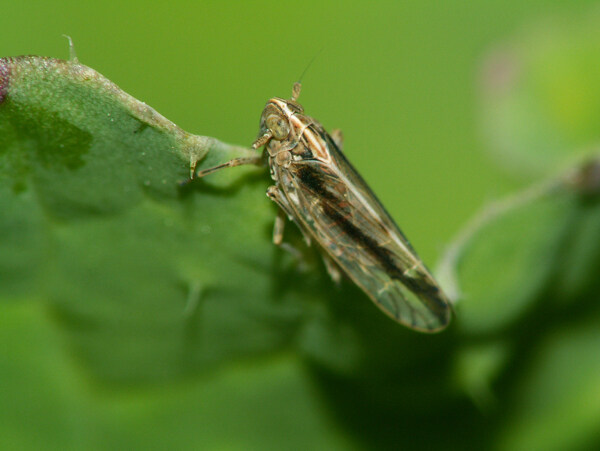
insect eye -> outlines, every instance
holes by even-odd
[[[268,116],[266,120],[266,124],[267,128],[271,131],[273,138],[277,140],[283,140],[288,136],[289,132],[289,125],[286,119],[282,116],[273,114]]]

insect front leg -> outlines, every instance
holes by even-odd
[[[290,216],[291,208],[276,186],[270,186],[267,192],[268,197],[278,204],[280,209],[274,223],[273,238],[273,242],[289,252],[302,262],[302,253],[288,243],[283,243],[283,233],[285,225],[286,216]],[[320,250],[321,255],[328,273],[333,281],[338,285],[341,281],[342,274],[339,267],[335,261],[324,252]],[[311,243],[310,237],[301,229],[303,236],[309,247]]]
[[[262,155],[256,155],[256,156],[236,158],[222,164],[196,172],[195,169],[192,172],[192,179],[195,172],[195,177],[200,178],[225,168],[238,166],[245,165],[260,165],[262,162]]]
[[[290,244],[283,241],[283,234],[285,226],[286,216],[287,215],[284,210],[280,208],[277,215],[275,219],[273,233],[273,243],[288,252],[296,258],[301,264],[301,266],[304,266],[304,260],[302,252]]]
[[[285,224],[285,217],[293,218],[292,209],[288,202],[282,194],[277,186],[273,185],[268,188],[266,195],[278,205],[283,213],[278,215],[275,221],[273,238],[274,244],[278,245],[282,244],[284,226]],[[311,244],[311,238],[300,228],[303,235],[304,239],[309,247]]]
[[[280,208],[274,224],[273,235],[273,241],[275,245],[282,246],[283,236],[285,225],[286,216],[291,217],[291,208],[288,202],[281,194],[281,193],[277,187],[273,185],[268,188],[267,192],[267,196],[277,204]],[[298,251],[292,253],[296,254]]]

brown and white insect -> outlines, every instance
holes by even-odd
[[[295,83],[291,100],[273,98],[268,101],[261,116],[259,136],[253,144],[255,150],[265,145],[271,175],[275,183],[266,193],[281,209],[274,226],[274,242],[281,245],[286,215],[298,225],[309,244],[312,240],[318,244],[329,272],[334,280],[340,280],[339,268],[370,297],[380,309],[395,320],[413,329],[426,332],[436,332],[446,327],[450,319],[451,305],[432,276],[396,224],[361,177],[341,152],[341,133],[328,134],[319,122],[304,114],[302,106],[296,101],[300,91],[300,83]],[[223,168],[247,164],[260,164],[263,159],[258,155],[254,157],[238,158],[215,167],[198,172],[197,176],[201,177]]]

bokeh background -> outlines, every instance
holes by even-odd
[[[340,128],[344,131],[347,153],[427,261],[434,261],[465,220],[486,201],[506,193],[512,186],[485,154],[487,144],[482,137],[479,78],[485,56],[499,44],[549,15],[565,12],[585,14],[582,3],[575,7],[572,2],[380,2],[374,4],[328,2],[299,4],[234,2],[168,3],[124,2],[97,6],[75,2],[16,4],[4,7],[3,56],[30,54],[68,58],[68,47],[62,33],[72,36],[80,60],[109,78],[130,94],[148,104],[189,132],[217,137],[228,142],[249,145],[255,137],[261,111],[268,97],[290,95],[291,87],[314,56],[318,55],[303,80],[302,104],[328,128]]]
[[[254,140],[263,103],[271,96],[289,97],[292,85],[314,58],[304,77],[300,102],[327,127],[343,129],[346,153],[432,268],[470,219],[491,202],[524,189],[571,167],[576,156],[593,151],[600,141],[598,117],[600,113],[600,5],[593,1],[477,1],[329,2],[109,2],[105,3],[20,1],[2,5],[1,57],[29,54],[68,58],[67,34],[73,38],[79,61],[92,67],[187,131],[247,146]],[[587,369],[585,381],[597,380],[581,413],[580,398],[566,399],[578,416],[559,407],[551,421],[538,423],[535,416],[536,400],[561,396],[557,380],[568,379],[571,363],[544,368],[560,377],[545,379],[548,390],[530,391],[527,383],[545,370],[520,371],[524,359],[536,357],[536,348],[504,368],[498,387],[484,385],[473,373],[493,374],[508,353],[505,343],[478,331],[464,338],[455,328],[434,338],[414,334],[395,343],[379,337],[365,345],[376,357],[375,369],[350,375],[326,362],[329,353],[308,352],[309,358],[285,351],[274,357],[237,355],[219,367],[152,382],[107,381],[71,351],[68,336],[45,313],[32,308],[31,312],[6,310],[0,340],[0,385],[4,385],[2,441],[8,449],[349,449],[379,448],[398,449],[546,449],[554,443],[581,450],[598,443],[600,364]],[[379,389],[354,391],[366,381],[383,385],[404,371],[411,371],[424,382],[402,391],[396,387],[387,399]],[[543,439],[543,431],[572,417],[582,433],[564,442]],[[406,366],[399,365],[384,376],[373,374],[390,355],[384,349],[409,346]],[[479,345],[455,360],[445,354],[474,342]],[[591,327],[589,351],[578,358],[589,359],[598,340]],[[534,400],[518,411],[520,396]],[[28,355],[19,366],[5,363]],[[561,347],[560,333],[551,337]],[[510,391],[510,403],[501,397]]]

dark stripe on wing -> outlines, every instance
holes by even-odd
[[[431,282],[425,277],[414,278],[406,276],[395,262],[393,253],[388,249],[379,245],[375,239],[365,233],[351,221],[352,215],[343,213],[342,199],[327,187],[322,175],[322,169],[318,170],[310,165],[304,165],[299,167],[296,173],[302,183],[318,196],[322,213],[336,224],[339,228],[365,251],[383,268],[390,278],[398,280],[423,301],[436,316],[444,318],[443,322],[447,321],[447,304],[442,297],[439,287]]]

